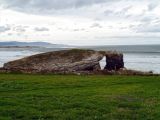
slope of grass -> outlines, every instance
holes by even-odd
[[[156,77],[120,76],[88,76],[56,75],[33,75],[11,74],[0,74],[0,120],[31,120],[29,119],[41,120],[95,120],[156,120],[160,119],[160,77]]]

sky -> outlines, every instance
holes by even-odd
[[[160,0],[0,0],[0,41],[23,41],[27,42],[40,41],[50,42],[56,44],[81,45],[108,45],[131,44],[160,44]]]

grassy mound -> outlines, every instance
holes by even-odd
[[[61,120],[94,120],[92,119],[101,120],[129,120],[146,120],[153,119],[158,120],[160,117],[160,77],[156,76],[149,77],[129,76],[74,76],[70,75],[66,76],[60,75],[34,75],[12,74],[0,74],[0,120],[27,120],[31,119],[40,120],[54,120],[52,119]]]

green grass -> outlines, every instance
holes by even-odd
[[[13,74],[0,74],[0,120],[31,120],[29,119],[38,120],[102,120],[156,120],[160,119],[160,77],[156,76],[149,77],[129,76],[84,76],[62,75],[35,75]]]

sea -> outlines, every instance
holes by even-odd
[[[115,51],[122,52],[124,55],[124,60],[125,66],[127,69],[138,70],[146,72],[151,71],[154,73],[160,73],[160,45],[110,45],[108,46],[76,46],[76,48],[90,49],[108,51]],[[39,47],[35,48],[29,47],[31,48],[14,48],[8,47],[10,48],[0,48],[0,67],[3,67],[4,63],[8,63],[7,62],[19,59],[32,55],[42,53],[51,51],[55,51],[67,49],[72,49],[70,48],[41,48]],[[104,59],[100,61],[101,68],[102,68],[106,65],[105,58]]]

